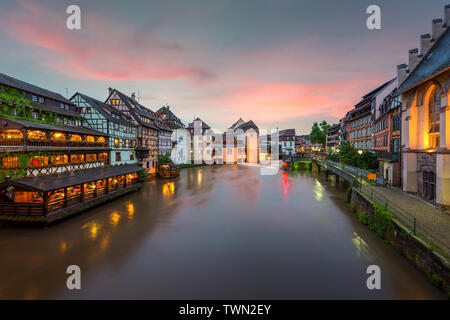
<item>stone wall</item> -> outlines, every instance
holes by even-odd
[[[423,240],[413,234],[404,226],[399,222],[393,219],[393,228],[384,235],[385,240],[401,255],[407,259],[411,263],[428,278],[431,283],[446,293],[450,299],[450,263],[448,259],[437,253]],[[367,212],[372,220],[374,219],[374,207],[372,202],[361,194],[356,189],[352,189],[352,194],[351,201],[356,205],[357,211],[363,211]]]

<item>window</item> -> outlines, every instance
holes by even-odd
[[[59,118],[61,117],[56,117],[56,122],[62,124],[64,123],[63,119]]]
[[[74,163],[84,162],[84,154],[72,154],[70,158],[70,160],[73,164]]]
[[[89,162],[97,161],[97,154],[86,154],[86,161],[91,161]]]
[[[120,152],[116,152],[115,154],[116,158],[116,161],[121,161],[121,153]]]
[[[108,159],[108,153],[101,153],[98,155],[98,159],[102,161],[107,161]]]
[[[68,155],[53,155],[52,158],[52,164],[63,164],[68,163]]]
[[[31,156],[30,159],[30,166],[39,166],[48,165],[49,161],[49,160],[48,156]]]
[[[57,132],[52,135],[51,140],[55,140],[60,141],[66,140],[66,136],[62,133]]]
[[[92,136],[86,136],[86,140],[87,142],[91,142],[91,143],[95,142],[95,138]]]
[[[86,107],[86,113],[91,113],[91,107]]]
[[[8,129],[6,130],[2,130],[4,131],[0,132],[0,139],[22,139],[23,137],[21,131],[14,129]]]
[[[76,135],[76,133],[74,136],[73,134],[69,140],[72,141],[82,141],[82,139],[80,135]]]
[[[133,161],[134,159],[134,152],[130,152],[130,160]]]
[[[35,119],[39,119],[39,117],[38,113],[33,111],[32,113],[32,117]]]
[[[432,92],[430,96],[429,107],[429,123],[430,143],[432,148],[436,148],[439,147],[439,142],[440,120],[440,116],[439,112],[440,106],[440,94],[436,87],[435,87]]]
[[[117,149],[119,146],[119,139],[115,138],[114,141],[114,145]]]
[[[5,167],[19,167],[19,161],[18,157],[3,157],[2,160],[2,165]]]
[[[134,147],[133,142],[133,140],[129,140],[129,146],[130,148]]]
[[[36,95],[32,95],[32,101],[38,102],[36,101],[38,101],[38,97]]]

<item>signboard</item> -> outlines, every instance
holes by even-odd
[[[376,180],[376,174],[368,174],[368,179],[371,180]]]

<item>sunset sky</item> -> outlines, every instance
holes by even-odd
[[[309,133],[312,123],[323,119],[334,123],[359,100],[361,96],[396,75],[396,65],[407,62],[409,49],[418,47],[420,34],[431,33],[431,19],[443,17],[444,7],[450,0],[397,0],[393,1],[359,0],[305,0],[175,1],[98,1],[1,1],[0,2],[0,72],[60,93],[66,96],[66,87],[70,97],[77,91],[105,101],[109,87],[114,87],[127,94],[140,91],[142,104],[154,110],[166,104],[186,123],[191,121],[195,115],[215,128],[224,129],[241,117],[245,120],[253,119],[260,128],[295,128],[298,134]],[[366,9],[371,3],[381,6],[382,30],[367,30],[366,25]],[[81,7],[82,30],[68,30],[66,26],[66,7],[74,3]]]

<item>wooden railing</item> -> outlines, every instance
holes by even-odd
[[[45,211],[45,209],[44,211],[45,205],[40,203],[35,204],[35,203],[31,204],[23,203],[4,203],[0,204],[0,214],[3,215],[9,215],[36,216],[43,215]]]
[[[24,143],[23,139],[0,139],[0,146],[22,146]]]
[[[37,146],[41,147],[42,146],[63,147],[107,147],[107,143],[96,142],[74,141],[68,141],[46,140],[39,140],[35,139],[33,140],[28,140],[28,145],[31,146]]]

